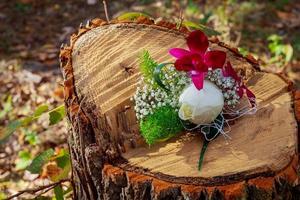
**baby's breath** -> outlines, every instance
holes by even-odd
[[[154,110],[161,107],[169,105],[176,110],[180,107],[179,102],[179,97],[185,88],[190,84],[191,84],[191,80],[188,76],[186,72],[182,72],[175,70],[173,66],[168,66],[162,69],[163,76],[161,78],[162,83],[168,88],[170,92],[168,92],[160,87],[155,83],[154,79],[148,80],[146,83],[143,78],[141,78],[134,96],[132,99],[135,103],[135,108],[137,119],[141,120],[150,114],[153,114]],[[229,106],[234,106],[238,103],[240,98],[238,94],[239,86],[237,82],[231,77],[224,77],[220,68],[215,70],[209,70],[207,73],[205,78],[213,83],[222,90],[223,95],[225,104]]]
[[[175,70],[173,66],[166,66],[162,72],[163,76],[161,77],[162,83],[171,91],[168,92],[161,88],[156,85],[154,79],[149,82],[144,82],[142,78],[139,83],[135,94],[132,100],[136,101],[135,102],[135,108],[137,119],[140,120],[150,114],[153,114],[154,110],[161,107],[169,105],[177,111],[179,107],[179,97],[182,92],[186,86],[190,84],[190,79],[185,72],[180,72]]]
[[[209,70],[206,76],[206,79],[209,80],[218,86],[222,91],[224,97],[224,101],[226,105],[230,106],[234,106],[238,103],[240,98],[238,94],[239,86],[237,82],[231,77],[224,77],[222,74],[222,70],[220,69],[217,69],[213,70]]]

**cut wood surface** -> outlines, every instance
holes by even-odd
[[[209,177],[229,175],[244,172],[255,173],[270,169],[274,171],[280,170],[289,164],[296,149],[296,137],[297,133],[296,122],[292,108],[292,97],[288,89],[288,84],[279,76],[262,72],[254,72],[248,63],[240,65],[240,61],[228,53],[235,67],[248,67],[249,88],[256,94],[258,101],[258,111],[255,115],[242,117],[231,126],[232,130],[228,135],[233,139],[225,141],[224,137],[219,137],[211,143],[205,157],[203,168],[200,173],[197,168],[197,164],[202,144],[202,140],[199,135],[195,136],[184,134],[180,137],[163,143],[156,144],[149,148],[146,144],[141,147],[128,150],[123,156],[128,160],[130,165],[146,168],[154,172],[158,172],[177,177]],[[111,120],[118,117],[118,109],[133,109],[132,104],[129,100],[135,92],[140,75],[138,71],[139,57],[143,50],[148,50],[153,58],[159,62],[165,62],[174,61],[168,53],[169,49],[173,47],[186,47],[184,37],[167,30],[140,25],[113,25],[97,28],[87,33],[78,39],[73,50],[73,66],[75,78],[75,83],[79,97],[84,96],[89,103],[97,106],[99,115],[107,113]],[[136,119],[132,119],[127,128],[137,128]],[[111,129],[119,127],[117,121],[112,123]],[[115,131],[125,131],[120,129]],[[137,129],[134,134],[138,134]]]
[[[231,124],[230,140],[220,136],[209,144],[201,172],[196,169],[202,144],[201,136],[190,133],[183,133],[165,142],[159,143],[150,147],[146,145],[139,133],[139,126],[134,114],[133,103],[129,100],[135,92],[140,75],[139,70],[139,57],[144,50],[148,50],[151,56],[159,62],[170,62],[174,61],[167,51],[173,47],[180,47],[187,48],[185,39],[186,31],[180,31],[152,24],[124,23],[118,23],[108,24],[97,21],[98,25],[80,30],[78,35],[73,36],[70,48],[66,48],[62,51],[63,65],[65,76],[66,101],[70,120],[73,125],[72,143],[82,134],[90,139],[92,147],[98,149],[99,155],[93,155],[93,165],[97,166],[95,159],[102,163],[99,172],[93,172],[106,183],[98,188],[104,187],[103,195],[113,195],[113,189],[105,191],[109,187],[127,188],[127,193],[133,190],[135,195],[147,193],[148,186],[164,191],[168,188],[173,188],[169,192],[175,195],[174,190],[189,193],[205,191],[213,192],[216,186],[226,194],[226,190],[230,188],[229,196],[233,195],[232,190],[241,192],[245,183],[253,184],[265,189],[272,187],[274,179],[282,176],[292,183],[297,181],[296,167],[298,163],[297,148],[297,138],[298,130],[294,112],[294,101],[290,83],[284,79],[281,75],[268,73],[260,70],[255,62],[251,62],[251,58],[244,58],[235,50],[215,40],[211,40],[210,49],[219,49],[225,51],[234,68],[245,78],[246,84],[256,95],[258,103],[258,110],[256,114],[242,117]],[[76,117],[79,112],[83,116],[81,120],[85,126],[81,125]],[[77,155],[79,150],[74,149],[73,157],[80,160]],[[80,177],[81,172],[77,170],[76,175]],[[83,141],[79,140],[79,147]],[[76,186],[82,190],[81,185]],[[157,195],[162,193],[153,192]],[[70,88],[74,89],[73,93]]]

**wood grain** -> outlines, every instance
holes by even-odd
[[[249,85],[257,96],[259,104],[257,113],[255,115],[242,117],[236,121],[234,125],[231,125],[230,140],[220,136],[209,145],[203,164],[203,168],[200,173],[196,168],[202,143],[202,137],[195,135],[184,134],[178,138],[155,145],[150,148],[146,146],[129,151],[122,155],[129,160],[129,165],[140,166],[146,168],[154,172],[159,172],[173,176],[180,177],[211,177],[229,175],[235,174],[243,172],[256,173],[262,170],[268,170],[277,171],[288,165],[291,161],[291,155],[295,155],[297,136],[297,124],[292,114],[291,101],[291,96],[287,89],[287,85],[282,79],[275,75],[262,73],[257,73],[251,80],[260,77],[255,81],[255,85]]]

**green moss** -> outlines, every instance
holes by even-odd
[[[140,130],[142,135],[148,144],[151,145],[155,143],[156,142],[165,140],[170,138],[174,136],[183,130],[183,127],[177,112],[170,106],[165,106],[163,107],[157,108],[154,113],[148,116],[143,120],[140,123]]]
[[[150,55],[148,51],[145,50],[142,54],[140,58],[140,70],[142,74],[145,79],[146,83],[148,80],[148,82],[152,80],[153,78],[153,76],[154,70],[157,65],[157,64],[154,60]]]

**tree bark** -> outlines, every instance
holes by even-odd
[[[70,45],[62,47],[60,55],[61,65],[64,78],[65,99],[70,127],[69,145],[72,162],[74,193],[74,199],[181,199],[235,199],[244,197],[248,199],[297,199],[300,189],[294,186],[298,180],[297,171],[298,167],[297,140],[298,131],[296,118],[300,120],[300,93],[293,91],[292,83],[279,74],[272,74],[262,71],[259,67],[257,62],[251,55],[243,56],[237,50],[215,39],[210,39],[210,49],[220,49],[227,52],[227,56],[238,72],[247,79],[247,84],[259,98],[261,109],[255,116],[237,121],[232,127],[232,135],[233,139],[229,147],[224,146],[224,139],[220,138],[212,142],[207,153],[202,172],[198,172],[195,162],[201,146],[202,141],[196,136],[190,136],[186,140],[186,133],[164,143],[159,144],[148,149],[139,134],[132,104],[129,99],[134,93],[139,76],[138,67],[138,55],[143,50],[148,50],[153,57],[160,62],[172,60],[167,56],[169,47],[185,46],[184,37],[190,32],[184,27],[177,28],[174,24],[162,21],[156,23],[146,18],[141,17],[134,21],[111,21],[109,25],[104,20],[94,19],[85,27],[80,28],[77,34],[72,35]]]

